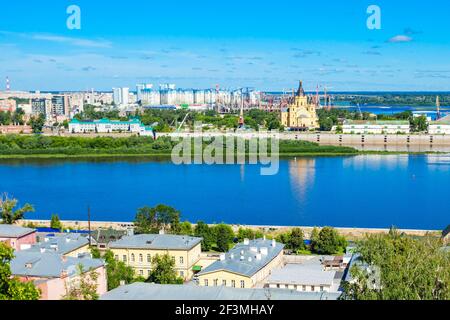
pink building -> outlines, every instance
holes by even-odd
[[[36,232],[34,229],[26,228],[14,225],[8,225],[0,224],[0,241],[8,243],[15,251],[18,251],[30,248],[34,244],[36,243]]]
[[[68,288],[79,285],[80,276],[78,266],[81,265],[83,269],[83,273],[93,272],[97,272],[97,292],[99,296],[107,292],[107,281],[105,265],[104,261],[100,259],[93,259],[89,256],[79,257],[66,257],[57,253],[41,252],[26,250],[15,253],[17,254],[11,262],[11,270],[13,275],[17,277],[22,281],[32,281],[41,290],[41,300],[62,300],[68,292]]]

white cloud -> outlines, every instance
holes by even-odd
[[[410,37],[405,35],[398,35],[389,39],[388,42],[393,43],[404,43],[413,41],[413,38]]]

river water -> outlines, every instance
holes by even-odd
[[[93,221],[132,221],[138,208],[146,205],[151,206],[161,203],[173,206],[181,211],[182,218],[194,222],[201,220],[211,223],[218,222],[259,225],[282,225],[356,227],[388,227],[395,225],[401,228],[428,229],[442,229],[450,223],[450,190],[450,155],[361,155],[346,157],[304,157],[281,160],[279,174],[272,176],[260,176],[260,165],[174,165],[170,161],[134,160],[94,161],[90,160],[66,161],[44,160],[35,161],[11,160],[0,162],[0,192],[6,192],[23,203],[28,202],[35,206],[36,212],[27,214],[26,219],[49,219],[53,212],[66,220],[87,220],[87,205],[91,207]]]

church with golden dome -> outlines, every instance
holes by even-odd
[[[284,108],[281,112],[281,122],[284,127],[288,129],[295,130],[305,130],[303,131],[319,128],[319,120],[317,116],[316,109],[318,105],[317,101],[315,101],[313,97],[308,97],[305,93],[303,88],[302,81],[300,81],[299,88],[296,93],[291,100],[287,108]]]

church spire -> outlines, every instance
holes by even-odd
[[[303,87],[302,81],[299,81],[299,88],[297,92],[297,96],[300,97],[306,96],[305,95],[305,93]]]

